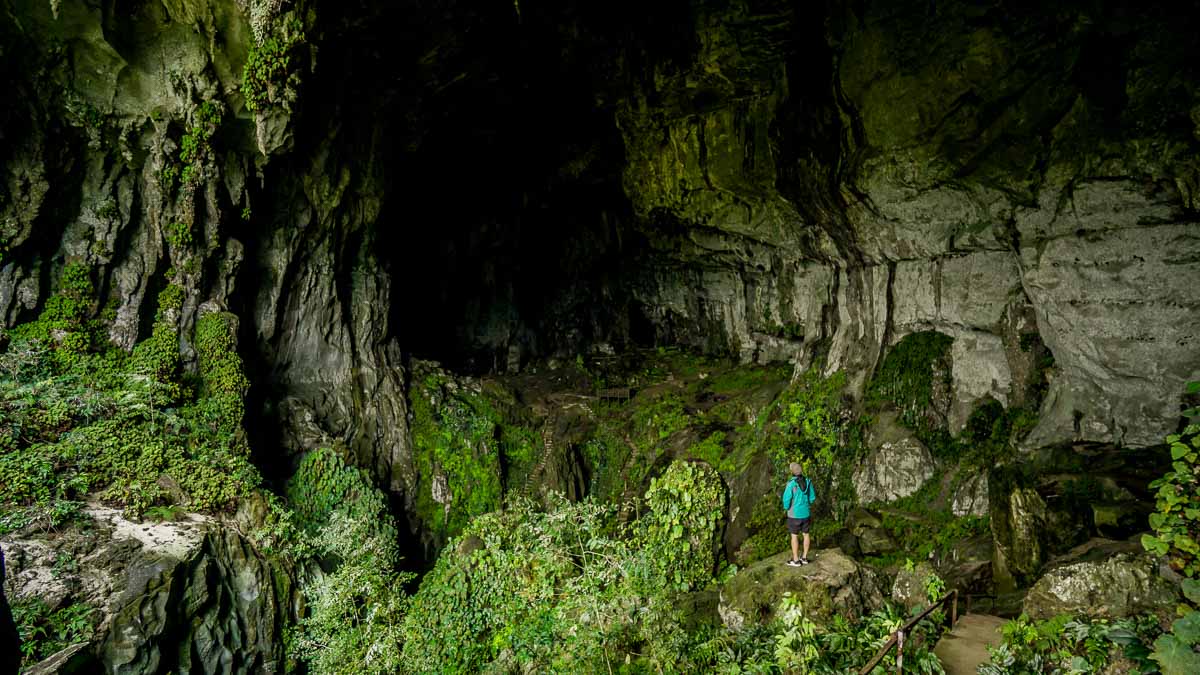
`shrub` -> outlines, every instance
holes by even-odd
[[[95,609],[84,603],[72,603],[53,610],[41,599],[14,600],[11,607],[14,619],[21,635],[24,666],[30,666],[73,644],[88,640],[92,636]]]
[[[384,495],[361,469],[347,465],[339,452],[323,447],[308,454],[288,486],[289,499],[297,511],[301,525],[311,538],[312,550],[332,571],[303,586],[303,593],[308,603],[308,615],[302,618],[292,642],[293,651],[315,673],[392,673],[401,671],[401,629],[407,601],[402,588],[414,575],[396,572],[400,559],[397,549],[398,535]]]

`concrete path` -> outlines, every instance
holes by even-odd
[[[987,646],[997,646],[1002,640],[1000,629],[1007,620],[995,616],[980,614],[966,614],[960,618],[953,631],[943,636],[934,649],[948,675],[975,675],[978,666],[988,660]]]

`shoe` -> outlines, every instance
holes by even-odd
[[[798,565],[806,565],[810,564],[810,561],[806,558],[801,558],[797,561]]]
[[[799,567],[803,564],[802,560],[788,560],[786,563],[787,566],[795,567]]]

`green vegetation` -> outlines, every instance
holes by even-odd
[[[174,222],[166,226],[166,239],[172,248],[181,250],[189,248],[193,242],[192,227],[189,223],[179,222]]]
[[[682,399],[674,393],[665,393],[647,404],[643,404],[634,411],[632,418],[636,435],[645,445],[655,445],[670,438],[673,434],[688,427],[692,419],[685,409]]]
[[[1167,436],[1172,462],[1172,470],[1149,486],[1156,491],[1156,512],[1150,515],[1150,524],[1156,534],[1143,536],[1142,542],[1147,550],[1158,555],[1167,556],[1171,566],[1189,578],[1200,576],[1200,492],[1200,423],[1192,423],[1181,433]],[[1188,390],[1200,392],[1200,383],[1191,383]]]
[[[520,483],[542,455],[542,439],[528,427],[501,414],[501,408],[511,408],[511,395],[497,387],[480,386],[477,390],[461,387],[440,371],[431,370],[414,379],[410,398],[413,420],[411,427],[416,464],[420,480],[417,509],[429,528],[440,536],[450,537],[460,532],[470,519],[499,508],[506,487]],[[444,490],[434,488],[435,481],[443,481]],[[442,502],[435,501],[435,491]]]
[[[845,375],[839,372],[828,378],[822,378],[814,369],[810,369],[781,395],[777,402],[779,410],[778,428],[783,435],[782,442],[770,445],[769,450],[777,468],[782,469],[792,461],[801,461],[810,473],[827,472],[831,475],[837,460],[849,461],[853,459],[851,453],[838,453],[841,431],[842,393],[845,387]]]
[[[203,400],[215,411],[220,427],[231,435],[241,429],[244,416],[244,400],[249,388],[249,381],[245,375],[242,362],[236,350],[237,340],[236,331],[237,319],[233,314],[223,312],[204,314],[196,322],[194,343],[198,358]]]
[[[1148,517],[1155,534],[1143,535],[1142,544],[1149,552],[1165,557],[1170,566],[1185,576],[1181,589],[1190,604],[1181,605],[1179,609],[1180,618],[1173,623],[1171,631],[1156,639],[1151,658],[1157,662],[1166,675],[1200,672],[1200,557],[1200,485],[1200,409],[1192,408],[1183,413],[1190,421],[1181,434],[1172,434],[1167,437],[1173,469],[1149,485],[1156,490],[1156,512]],[[1187,394],[1200,393],[1200,382],[1188,382]]]
[[[1080,673],[1103,672],[1114,656],[1120,655],[1134,662],[1141,672],[1153,672],[1157,669],[1149,659],[1149,643],[1160,630],[1156,617],[1146,616],[1110,621],[1102,619],[1086,620],[1060,615],[1044,621],[1031,621],[1025,614],[1003,626],[1003,643],[998,647],[989,649],[991,660],[979,668],[980,675],[1007,675],[1011,673]]]
[[[180,173],[180,179],[185,186],[192,186],[201,179],[206,166],[213,160],[213,150],[211,146],[211,138],[220,127],[223,120],[223,109],[220,104],[212,101],[203,101],[193,112],[192,125],[182,137],[180,143],[179,161],[182,166]],[[190,242],[190,231],[188,235]]]
[[[888,605],[852,623],[841,616],[835,616],[829,626],[819,626],[806,616],[802,602],[790,593],[785,593],[774,643],[775,663],[766,663],[762,671],[729,668],[727,672],[776,672],[772,665],[786,673],[807,673],[827,675],[855,672],[864,665],[906,620],[894,606]],[[940,626],[945,617],[931,616],[916,625],[906,641],[905,672],[939,674],[944,672],[932,649],[941,630]],[[873,671],[873,675],[881,675],[890,672],[891,664],[886,661]]]
[[[99,340],[102,327],[91,318],[95,301],[95,292],[91,278],[91,270],[80,262],[69,262],[62,270],[57,292],[49,299],[37,320],[13,328],[7,332],[10,341],[20,349],[22,344],[45,348],[53,347],[51,356],[56,371],[63,371],[80,362]]]
[[[304,37],[303,27],[298,18],[275,21],[269,35],[259,43],[252,45],[243,68],[241,91],[249,111],[265,110],[270,105],[290,106],[296,95],[295,88],[299,85],[300,77],[293,63],[297,47],[303,43]]]
[[[888,403],[900,412],[901,421],[914,430],[927,431],[937,426],[930,420],[929,410],[933,400],[933,385],[935,376],[943,378],[945,386],[949,386],[950,369],[948,361],[953,338],[934,331],[911,333],[900,340],[887,354],[878,372],[868,387],[866,397],[868,404],[877,407]]]
[[[615,506],[588,501],[574,504],[559,500],[548,512],[535,511],[530,503],[519,499],[510,508],[475,519],[424,579],[404,622],[404,661],[412,672],[458,672],[478,670],[488,665],[498,669],[602,670],[635,657],[643,670],[665,665],[673,669],[691,662],[686,649],[689,640],[674,595],[712,581],[714,540],[724,502],[715,473],[702,465],[674,463],[646,494],[652,511],[632,525],[618,525]]]
[[[403,587],[414,575],[399,572],[398,534],[383,493],[375,487],[365,472],[346,463],[341,453],[327,447],[308,453],[288,485],[288,499],[294,510],[299,532],[292,538],[291,549],[300,558],[311,555],[333,569],[302,587],[308,607],[291,641],[292,652],[318,674],[357,672],[387,673],[403,671],[400,655],[401,627],[406,604]]]
[[[898,544],[898,550],[884,555],[866,557],[867,561],[878,566],[885,567],[896,565],[907,559],[918,560],[928,560],[932,553],[943,558],[949,554],[955,545],[973,537],[988,532],[989,520],[986,516],[955,516],[943,496],[943,481],[941,476],[935,475],[911,495],[888,504],[879,516],[882,526]]]
[[[651,516],[643,520],[644,530],[639,533],[644,546],[658,553],[653,558],[659,577],[671,580],[681,591],[701,587],[711,579],[716,567],[714,534],[718,532],[723,518],[726,500],[725,488],[718,474],[706,465],[675,462],[661,476],[652,480],[646,499]]]
[[[94,300],[86,268],[67,266],[59,290],[37,321],[12,329],[8,346],[0,359],[0,531],[59,528],[77,517],[88,494],[140,516],[152,507],[179,505],[194,511],[215,511],[230,508],[260,482],[239,426],[221,422],[212,412],[229,406],[240,395],[230,391],[208,391],[197,398],[183,380],[178,335],[172,316],[182,303],[182,291],[170,285],[160,295],[158,317],[152,335],[128,355],[103,341],[98,323],[88,317]],[[228,367],[241,371],[235,353]]]
[[[29,666],[71,645],[89,640],[94,630],[94,609],[83,603],[67,604],[53,610],[40,598],[14,601],[11,607],[14,619],[20,630],[24,665]]]

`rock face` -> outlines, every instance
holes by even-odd
[[[1177,586],[1160,575],[1155,561],[1143,553],[1118,553],[1106,559],[1063,564],[1050,570],[1033,585],[1024,601],[1023,611],[1034,619],[1047,619],[1059,614],[1084,615],[1095,618],[1119,618],[1149,612],[1172,613],[1179,595]]]
[[[951,508],[955,516],[984,516],[988,514],[989,508],[989,495],[987,474],[979,472],[962,480],[953,492]]]
[[[994,564],[997,577],[1006,588],[1014,582],[1020,584],[1032,581],[1046,559],[1047,518],[1046,505],[1037,491],[1029,488],[1017,488],[1002,501],[998,500],[992,505],[990,522],[995,548]]]
[[[897,573],[891,591],[891,599],[895,602],[908,609],[925,606],[928,602],[927,591],[927,583],[930,578],[938,576],[932,566],[925,562],[921,562],[912,569],[900,569]]]
[[[809,617],[828,617],[834,614],[857,616],[881,606],[884,598],[880,579],[874,570],[860,565],[836,548],[812,552],[810,565],[798,568],[789,567],[784,564],[790,556],[790,552],[767,558],[738,573],[721,589],[719,613],[726,626],[739,629],[749,623],[767,623],[772,619],[785,591],[799,596]]]
[[[852,477],[854,488],[860,503],[889,502],[915,493],[935,472],[936,464],[929,450],[907,429],[899,424],[894,413],[882,413],[875,421],[868,434],[868,442],[871,452],[855,470]]]
[[[234,673],[281,672],[286,664],[282,631],[296,615],[292,573],[264,555],[231,527],[195,515],[182,521],[151,524],[130,522],[112,509],[92,507],[86,511],[104,537],[70,534],[66,538],[4,541],[3,548],[11,566],[5,589],[14,602],[37,597],[53,608],[80,601],[97,609],[94,634],[85,649],[73,651],[69,660],[74,668],[101,663],[109,673],[179,672]],[[74,562],[64,570],[63,559]]]
[[[1036,12],[994,3],[866,2],[805,3],[673,0],[635,11],[594,13],[587,3],[553,3],[525,13],[510,3],[364,3],[351,9],[326,1],[141,3],[117,13],[97,4],[6,0],[0,25],[0,130],[0,325],[13,326],[43,309],[67,261],[86,262],[102,295],[93,313],[126,350],[145,337],[167,278],[185,291],[179,320],[185,357],[198,308],[207,303],[240,315],[257,406],[251,431],[271,470],[286,474],[297,454],[333,440],[343,441],[411,516],[433,484],[413,463],[407,363],[416,350],[469,352],[473,370],[519,370],[528,356],[581,354],[594,345],[685,345],[759,361],[783,359],[845,373],[856,397],[887,351],[912,332],[935,331],[954,337],[945,417],[955,433],[980,400],[1041,408],[1025,450],[1072,443],[1145,447],[1176,428],[1185,379],[1200,379],[1200,336],[1193,328],[1200,282],[1198,18],[1122,0],[1103,6],[1075,0]],[[1032,582],[1053,547],[1059,512],[1035,488],[989,482],[998,576]],[[303,36],[289,53],[288,96],[254,110],[242,85],[243,67],[264,36],[248,7],[271,7],[300,22]],[[881,442],[854,481],[861,501],[894,499],[917,489],[932,470],[928,451],[899,438]],[[956,513],[980,513],[985,488],[977,480],[955,498]],[[569,455],[545,467],[554,480],[579,488]],[[563,123],[529,112],[561,108]]]
[[[619,113],[628,155],[624,184],[637,212],[704,226],[663,242],[673,256],[705,261],[705,273],[648,275],[643,298],[658,309],[650,318],[664,330],[719,329],[732,350],[748,358],[779,352],[772,340],[785,327],[800,361],[828,343],[828,369],[870,370],[882,348],[908,331],[932,328],[956,337],[953,424],[961,424],[972,403],[986,394],[1010,406],[1024,399],[1019,335],[1037,331],[1056,357],[1058,371],[1031,445],[1074,439],[1144,445],[1156,442],[1172,427],[1182,380],[1198,371],[1196,337],[1184,330],[1190,301],[1176,304],[1199,279],[1194,189],[1197,153],[1191,109],[1196,84],[1165,85],[1197,51],[1194,39],[1177,39],[1179,26],[1168,12],[1147,12],[1117,40],[1102,17],[1078,5],[1060,14],[995,10],[983,24],[968,6],[907,2],[834,7],[827,22],[816,8],[795,12],[790,23],[749,2],[696,13],[697,54],[664,67]],[[673,97],[681,81],[694,82],[704,97]],[[762,137],[777,128],[787,129],[767,153]],[[753,50],[742,38],[758,26]]]

